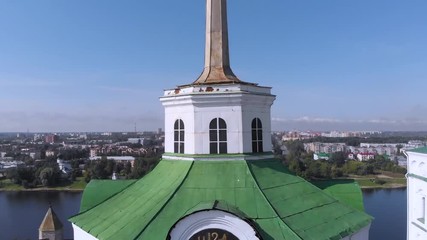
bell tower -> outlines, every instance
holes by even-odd
[[[275,99],[270,87],[263,87],[253,83],[244,82],[237,78],[230,67],[229,52],[226,0],[207,0],[206,11],[206,28],[205,65],[202,73],[193,83],[182,85],[170,90],[166,90],[160,100],[165,108],[165,158],[175,158],[179,155],[194,155],[266,153],[271,153],[271,122],[270,109]]]
[[[69,219],[73,224],[75,239],[144,239],[198,240],[202,239],[243,240],[276,239],[368,239],[371,217],[353,207],[349,207],[303,179],[294,175],[277,159],[273,157],[271,142],[270,108],[275,99],[270,88],[242,81],[232,72],[229,61],[226,0],[207,0],[205,65],[202,74],[193,82],[165,91],[160,100],[165,109],[165,153],[157,166],[149,174],[138,180],[91,181],[83,194],[81,213]],[[349,188],[349,192],[356,198],[360,195],[360,207],[362,205],[360,189]],[[352,199],[354,205],[359,200]]]

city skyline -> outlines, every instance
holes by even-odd
[[[0,132],[25,132],[28,128],[31,132],[92,131],[133,131],[136,122],[139,131],[163,128],[164,118],[163,109],[158,99],[162,94],[162,90],[193,82],[202,73],[204,52],[204,1],[164,1],[150,2],[78,1],[0,2],[0,98]],[[409,2],[393,1],[369,1],[345,2],[336,0],[325,2],[312,1],[296,2],[274,0],[267,4],[258,1],[229,1],[229,31],[231,67],[236,75],[244,81],[258,83],[263,86],[270,86],[277,99],[272,108],[272,130],[411,130],[427,130],[427,103],[424,92],[427,87],[427,51],[424,46],[427,39],[427,17],[423,11],[427,4],[419,0]]]

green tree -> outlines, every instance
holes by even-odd
[[[338,166],[339,167],[343,166],[347,158],[347,156],[345,152],[339,151],[341,152],[337,152],[333,153],[332,154],[329,160],[330,161],[334,164]]]
[[[39,178],[43,186],[47,187],[54,186],[58,181],[60,177],[60,175],[58,171],[51,167],[45,167],[40,171]]]

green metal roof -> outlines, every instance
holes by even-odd
[[[355,232],[368,225],[372,218],[366,214],[343,204],[328,194],[304,180],[292,174],[277,160],[241,161],[190,161],[162,160],[152,172],[142,179],[122,189],[118,188],[111,194],[100,204],[85,204],[93,207],[71,218],[70,221],[99,239],[166,239],[169,231],[174,224],[182,218],[195,212],[208,209],[218,209],[232,213],[250,222],[256,229],[263,239],[332,239],[341,238]],[[82,203],[99,202],[92,199],[97,190],[89,184],[83,196]]]
[[[94,207],[95,206],[103,202],[114,195],[123,190],[131,184],[137,181],[135,180],[118,180],[114,181],[108,180],[92,180],[86,187],[83,193],[82,199],[80,207],[80,212],[83,212]]]
[[[329,157],[330,155],[329,154],[324,152],[321,152],[316,154],[320,157]]]
[[[363,195],[361,190],[358,184],[355,180],[349,179],[344,179],[340,180],[328,180],[316,181],[310,182],[332,196],[338,200],[352,207],[361,211],[365,211],[363,203]]]
[[[407,150],[410,152],[422,153],[427,154],[427,147],[423,147],[421,148],[413,149],[411,150]]]

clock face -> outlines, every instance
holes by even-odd
[[[205,229],[193,235],[189,240],[239,240],[238,238],[231,233],[227,231],[220,229]]]

